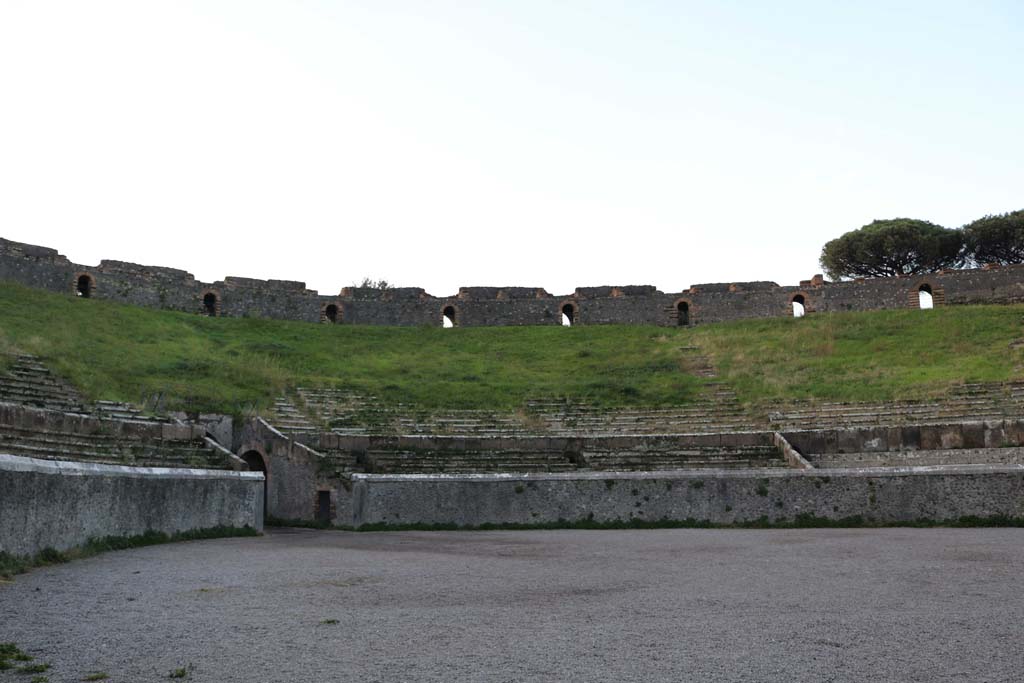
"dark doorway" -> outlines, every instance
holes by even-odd
[[[805,298],[801,295],[798,294],[793,297],[792,302],[793,317],[803,317],[805,314]]]
[[[93,285],[92,279],[88,274],[83,274],[78,277],[76,284],[76,295],[83,298],[90,298],[92,293]]]
[[[331,506],[330,491],[319,491],[317,498],[317,521],[322,524],[326,525],[330,525],[331,521]]]
[[[203,304],[206,315],[210,317],[217,317],[218,302],[217,295],[211,292],[204,295],[203,300]]]
[[[689,304],[686,302],[679,302],[677,305],[677,313],[678,311],[677,324],[680,326],[687,326],[690,324],[689,309]]]
[[[256,471],[264,473],[263,493],[264,491],[262,515],[265,520],[267,518],[268,504],[268,485],[267,470],[265,462],[262,456],[258,451],[252,450],[246,452],[241,456],[248,466],[250,471]]]
[[[445,328],[450,328],[455,326],[456,322],[456,311],[454,306],[445,306],[442,312],[442,326]]]
[[[337,305],[331,304],[326,307],[324,313],[326,321],[332,324],[338,323],[339,310]]]
[[[563,305],[561,310],[562,314],[562,325],[565,326],[570,327],[576,323],[576,307],[571,303],[567,303]]]
[[[919,288],[918,292],[919,304],[919,309],[932,309],[934,306],[934,301],[932,289],[929,284],[922,284]]]

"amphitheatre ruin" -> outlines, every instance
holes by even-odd
[[[105,532],[184,531],[205,526],[262,526],[264,517],[356,528],[367,525],[518,525],[590,522],[666,521],[729,524],[810,516],[827,520],[857,517],[885,523],[1021,515],[1024,382],[954,386],[943,400],[850,404],[805,400],[768,412],[743,404],[704,358],[700,396],[678,405],[607,409],[535,395],[525,411],[450,410],[424,414],[381,403],[344,387],[290,387],[262,415],[145,415],[139,406],[86,398],[47,368],[44,359],[15,354],[1,381],[5,500],[24,499],[17,507],[24,521],[1,528],[4,552],[28,556],[48,547],[68,549]],[[94,268],[71,262],[51,248],[0,241],[0,280],[76,297],[218,317],[268,318],[341,325],[492,326],[635,324],[687,327],[740,319],[790,317],[797,304],[809,318],[823,313],[915,308],[926,291],[936,308],[1024,302],[1024,266],[945,271],[925,276],[826,282],[819,276],[789,287],[769,282],[706,284],[667,294],[649,286],[581,287],[562,297],[531,287],[464,287],[455,297],[436,298],[419,289],[344,288],[334,297],[310,291],[301,283],[235,277],[204,284],[184,271],[105,260]],[[100,497],[65,496],[82,526],[53,525],[31,507],[36,500],[55,497],[62,467],[92,467],[98,481],[117,482],[116,466],[165,467],[138,492],[167,489],[167,506],[138,516],[135,495],[119,496],[113,518],[89,510],[110,505]],[[210,509],[192,504],[198,492],[211,496]],[[177,509],[173,498],[188,489],[186,509]],[[27,518],[40,528],[26,534]]]
[[[686,393],[651,404],[626,398],[608,405],[582,397],[529,394],[513,405],[425,407],[381,398],[373,391],[336,382],[288,384],[265,405],[222,412],[175,402],[174,396],[134,401],[96,394],[65,376],[55,346],[28,349],[8,338],[0,381],[0,556],[20,569],[88,546],[98,539],[185,538],[299,527],[363,530],[887,527],[905,525],[1012,526],[1024,519],[1024,379],[951,383],[937,395],[849,401],[799,395],[784,401],[753,401],[723,374],[709,345],[688,336],[740,321],[789,321],[791,331],[831,314],[873,316],[1001,309],[1019,316],[1024,297],[1024,265],[951,270],[917,276],[827,282],[819,275],[789,287],[761,281],[693,285],[674,293],[647,286],[582,287],[559,296],[536,287],[464,287],[451,297],[435,297],[418,288],[343,287],[336,295],[313,292],[300,282],[231,277],[208,284],[181,270],[105,260],[95,267],[72,262],[51,248],[0,240],[0,280],[6,297],[59,310],[126,316],[143,309],[162,325],[186,325],[188,317],[287,322],[266,332],[300,338],[317,327],[458,328],[606,328],[637,326],[676,355],[658,372],[687,375]],[[494,556],[532,552],[537,539],[480,537]],[[353,533],[322,542],[359,554],[362,535]],[[397,536],[408,553],[428,552],[426,539]],[[203,572],[197,550],[182,560],[182,572]],[[329,585],[348,588],[377,580],[351,576]],[[74,345],[91,345],[88,329],[74,327]],[[999,353],[1015,357],[1023,343],[1014,338]],[[279,556],[255,553],[248,557],[254,568]],[[0,310],[0,329],[22,313]],[[238,327],[217,327],[221,345]],[[174,658],[164,652],[153,667],[170,667]],[[615,545],[629,549],[637,538],[622,535]],[[183,373],[200,360],[176,360]],[[815,353],[792,342],[792,355]],[[565,681],[564,671],[535,677]],[[705,549],[728,541],[709,535]],[[403,677],[396,668],[376,680]],[[299,680],[293,672],[266,680]],[[926,300],[935,311],[915,313]],[[169,586],[178,579],[159,574]]]

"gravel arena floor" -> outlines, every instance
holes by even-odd
[[[191,681],[319,682],[324,681],[1024,681],[1024,529],[704,530],[359,533],[277,529],[261,537],[181,543],[117,552],[30,572],[0,586],[0,641],[12,641],[52,668],[45,674],[51,682],[80,681],[90,674],[106,673],[113,682],[161,681],[182,667]],[[29,675],[0,671],[0,682],[33,680]]]

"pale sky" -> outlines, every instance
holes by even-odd
[[[983,215],[1024,208],[1024,2],[529,2],[125,1],[0,0],[0,237],[55,247],[74,261],[92,265],[105,258],[184,268],[207,282],[229,275],[300,280],[328,295],[369,275],[443,296],[469,285],[541,286],[558,295],[579,286],[649,284],[674,292],[696,283],[762,279],[791,285],[814,274],[823,242],[878,218],[908,216],[955,227]]]

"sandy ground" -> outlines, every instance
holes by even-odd
[[[185,666],[191,681],[762,681],[1024,681],[1024,529],[887,529],[883,530],[697,530],[361,533],[278,530],[259,538],[201,541],[118,552],[32,572],[0,585],[0,641],[13,641],[51,667],[49,681],[79,681],[97,671],[118,682],[166,681],[171,671]],[[31,677],[0,671],[0,682],[29,681]]]

